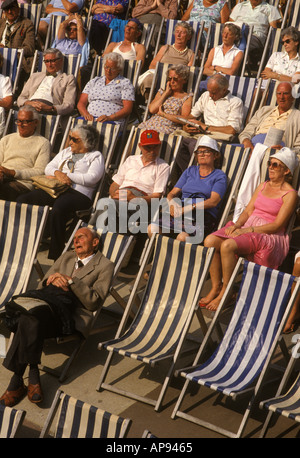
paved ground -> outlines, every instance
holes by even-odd
[[[145,429],[151,430],[153,434],[160,438],[218,438],[222,436],[217,433],[191,423],[179,418],[172,420],[171,415],[182,386],[181,379],[174,378],[168,391],[161,412],[155,412],[153,407],[107,391],[98,392],[96,388],[106,356],[106,352],[97,348],[98,342],[106,340],[114,336],[116,326],[110,329],[90,337],[73,365],[69,376],[62,385],[58,379],[47,373],[42,373],[41,380],[44,391],[44,402],[39,406],[30,403],[27,398],[22,399],[18,407],[27,411],[26,420],[18,436],[25,438],[37,438],[47,415],[55,392],[59,387],[69,394],[114,413],[130,418],[133,421],[127,438],[140,438]],[[110,374],[109,381],[118,378],[123,388],[128,388],[142,395],[148,394],[152,396],[157,396],[162,382],[165,368],[163,364],[155,369],[146,367],[127,358],[116,358]],[[240,413],[245,405],[245,401],[229,402],[219,398],[209,390],[202,388],[187,396],[184,407],[204,415],[211,420],[215,420],[236,432],[240,419]],[[54,367],[61,367],[71,349],[71,343],[59,345],[51,341],[46,344],[42,363]],[[295,428],[293,423],[286,419],[281,419],[277,423],[273,424],[268,433],[268,437],[295,437],[299,429]],[[265,414],[257,408],[246,430],[246,436],[253,438],[259,437],[259,430]],[[0,392],[5,390],[11,375],[7,370],[1,367],[0,372]],[[39,258],[45,271],[49,265],[45,251],[40,251]],[[108,299],[104,307],[116,311],[121,311],[112,299]],[[120,283],[119,293],[125,297],[129,292],[127,283]],[[99,324],[111,323],[111,318],[103,314],[99,318]],[[273,395],[274,383],[265,390],[264,398],[268,398],[269,394]],[[201,334],[195,321],[193,337],[201,339]],[[191,357],[180,360],[180,367],[184,367],[192,361]],[[291,349],[292,335],[284,337],[287,344]],[[0,328],[0,334],[5,334],[8,341],[8,335],[4,328]],[[36,284],[36,276],[31,280],[31,287]],[[208,323],[211,317],[205,316]],[[127,371],[130,376],[123,377]],[[131,268],[136,269],[134,263]]]

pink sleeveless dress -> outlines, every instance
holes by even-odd
[[[281,265],[288,253],[289,249],[289,237],[285,232],[285,228],[274,234],[262,234],[254,232],[250,232],[236,237],[234,239],[238,246],[238,255],[242,256],[251,261],[264,266],[276,269]],[[260,191],[255,202],[255,209],[247,221],[242,227],[259,226],[273,222],[276,218],[279,211],[283,203],[282,197],[273,199],[265,196]],[[212,234],[222,238],[234,238],[225,234],[225,228],[234,224],[231,220],[225,226]],[[291,190],[287,192],[297,192],[294,190]],[[267,182],[265,182],[263,190]]]

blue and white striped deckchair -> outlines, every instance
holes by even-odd
[[[142,26],[143,26],[142,33],[138,41],[139,43],[144,45],[146,50],[146,54],[148,52],[155,27],[155,24],[149,24],[143,23]],[[110,28],[109,35],[108,35],[106,47],[110,43],[114,41],[113,38],[113,20],[111,24],[110,23]],[[123,20],[124,24],[124,27],[130,20],[131,19],[127,19]],[[117,19],[118,22],[121,19]],[[124,34],[122,38],[123,40],[124,38]]]
[[[130,296],[118,330],[114,339],[107,342],[100,343],[98,348],[102,348],[110,352],[102,371],[97,390],[105,389],[146,403],[155,406],[155,411],[159,409],[173,373],[174,367],[196,311],[204,334],[207,330],[206,325],[198,305],[198,300],[205,281],[213,252],[199,245],[183,243],[168,237],[157,235],[152,237],[145,255]],[[157,400],[121,389],[114,384],[103,383],[112,360],[114,354],[130,358],[153,366],[160,361],[171,360],[169,369]],[[134,300],[139,283],[149,260],[149,256],[152,252],[152,245],[156,242],[152,266],[149,274],[149,278],[140,307],[132,323],[126,331],[128,316],[134,304]]]
[[[48,139],[52,147],[53,147],[56,137],[59,131],[59,127],[61,116],[59,115],[53,115],[39,114],[39,121],[37,126],[36,133]],[[3,136],[12,133],[17,132],[17,127],[15,123],[19,111],[11,109],[8,114],[4,132]]]
[[[16,409],[1,405],[0,406],[0,438],[4,439],[5,438],[14,438],[19,429],[23,422],[26,415],[26,412],[23,410]]]
[[[242,76],[231,76],[225,75],[229,81],[229,90],[231,94],[240,98],[243,102],[244,106],[243,123],[245,123],[246,119],[250,119],[256,109],[258,103],[259,91],[261,85],[262,79],[251,78]],[[199,78],[198,80],[194,94],[193,104],[197,101],[204,91],[199,84]]]
[[[92,208],[77,213],[81,217],[86,216],[86,214],[90,215],[95,209],[96,204],[101,196],[109,171],[110,166],[117,151],[117,147],[120,131],[120,125],[118,124],[103,123],[95,121],[96,120],[90,121],[85,120],[80,117],[70,118],[61,144],[60,151],[69,145],[68,135],[69,137],[70,130],[77,126],[84,125],[92,125],[98,130],[100,135],[99,138],[98,150],[102,153],[105,164],[105,172],[98,184],[97,189],[94,195]]]
[[[20,16],[29,19],[33,22],[35,33],[37,35],[39,24],[40,19],[41,17],[43,6],[42,4],[19,4],[20,12]]]
[[[138,61],[134,60],[124,60],[124,66],[123,70],[122,75],[130,80],[134,87],[136,87],[139,75],[140,75],[141,67],[141,62],[139,59]],[[98,76],[102,76],[104,75],[104,71],[103,58],[99,55],[94,61],[93,67],[90,80]]]
[[[79,400],[65,393],[61,390],[57,390],[48,415],[40,435],[40,439],[46,437],[57,415],[57,420],[54,431],[51,431],[51,437],[58,438],[115,438],[125,438],[131,424],[131,420],[127,418],[123,418],[119,416]]]
[[[203,33],[204,27],[204,22],[192,21],[187,21],[193,29],[193,33],[190,41],[187,45],[189,49],[190,49],[195,53],[193,65],[197,65],[197,56],[200,46],[201,38]],[[172,19],[166,19],[165,22],[166,29],[165,38],[165,44],[170,44],[170,45],[174,44],[175,40],[174,32],[177,25],[183,21]],[[158,43],[156,49],[158,52],[158,45],[161,43]]]
[[[178,400],[172,414],[172,418],[177,416],[230,437],[241,437],[251,412],[265,380],[272,358],[277,347],[284,324],[293,304],[300,285],[298,281],[290,299],[291,287],[296,277],[249,262],[240,258],[221,303],[213,319],[195,360],[191,368],[183,369],[175,372],[186,380]],[[252,397],[245,411],[237,433],[225,429],[179,410],[190,382],[203,386],[236,400],[239,394],[254,390]],[[244,263],[243,276],[238,296],[231,318],[224,335],[217,349],[205,363],[199,365],[199,361],[203,357],[207,342],[216,325],[220,323],[219,317],[231,293],[232,288],[237,277],[242,263]],[[201,413],[201,407],[197,409]]]
[[[149,105],[156,95],[160,88],[165,88],[167,83],[167,72],[168,68],[174,64],[170,64],[158,62],[156,65],[148,100],[146,108],[143,119],[143,122],[147,120],[149,116]],[[188,81],[185,90],[188,93],[195,93],[197,86],[199,78],[199,67],[192,66],[188,68],[190,69]]]
[[[36,257],[39,245],[48,213],[48,207],[34,206],[0,200],[0,302],[0,309],[10,300],[12,296],[22,293],[26,290],[33,266],[36,261]]]
[[[70,76],[72,74],[76,79],[78,76],[80,65],[81,58],[81,54],[70,54],[64,55],[63,66],[62,71]],[[36,50],[34,56],[33,63],[31,71],[31,75],[36,72],[46,71],[46,67],[43,60],[43,52]]]
[[[285,10],[284,17],[283,17],[281,29],[291,26],[298,28],[300,23],[300,4],[299,0],[288,0],[287,5],[286,3]]]
[[[14,94],[18,85],[20,74],[23,57],[24,53],[23,49],[13,48],[9,48],[3,47],[5,48],[0,48],[0,52],[3,56],[3,64],[1,69],[1,73],[5,76],[9,76],[12,86],[12,90]]]
[[[298,342],[296,342],[297,334],[295,339],[292,340],[295,345],[292,347],[292,351],[289,363],[286,369],[275,397],[262,401],[259,405],[261,409],[267,409],[269,412],[262,429],[260,436],[261,438],[265,437],[272,417],[274,413],[281,415],[294,421],[300,423],[300,371],[296,378],[286,393],[287,394],[282,394],[286,388],[299,357],[300,340],[298,334]]]
[[[125,257],[132,248],[134,241],[133,236],[108,232],[105,233],[95,227],[100,236],[100,241],[99,248],[106,257],[115,264],[114,272],[110,288],[108,294],[110,294],[123,306],[122,299],[115,288],[115,283]],[[80,334],[76,333],[70,336],[61,336],[56,339],[58,344],[76,340],[74,348],[66,363],[61,371],[56,370],[43,365],[40,366],[41,369],[58,377],[60,382],[63,382],[66,378],[73,362],[86,342],[87,338],[85,338]],[[100,313],[101,313],[102,307],[91,314],[90,320],[87,324],[87,329],[89,329],[89,335],[105,330],[104,325],[99,329],[95,329],[95,324]],[[65,247],[64,252],[71,248],[73,241],[73,237],[76,231],[81,227],[86,227],[87,225],[81,221],[79,221],[74,230]]]
[[[280,52],[284,50],[284,48],[281,39],[281,35],[282,29],[276,29],[272,27],[270,27],[268,33],[263,52],[261,60],[257,74],[257,78],[259,78],[262,71],[265,68],[268,61],[271,55],[275,52]]]

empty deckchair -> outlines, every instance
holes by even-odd
[[[180,417],[229,437],[241,437],[258,396],[265,380],[284,325],[293,304],[300,285],[298,280],[290,299],[291,286],[296,277],[249,262],[240,258],[223,298],[200,348],[197,356],[191,368],[182,369],[175,373],[186,380],[178,400],[172,414],[172,418]],[[253,390],[253,394],[243,415],[237,433],[227,430],[219,425],[220,414],[216,416],[216,423],[211,423],[200,418],[179,410],[188,387],[191,382],[195,383],[199,386],[203,386],[230,398],[235,401],[238,396]],[[229,323],[217,349],[208,359],[205,355],[208,340],[216,326],[220,324],[221,313],[230,297],[232,288],[237,278],[242,262],[244,265],[243,276],[237,300]],[[202,416],[204,411],[198,404],[197,412]],[[198,362],[207,359],[202,365]]]
[[[294,382],[285,394],[282,394],[286,388],[296,363],[299,357],[300,340],[299,339],[292,349],[290,361],[286,369],[279,387],[275,396],[275,397],[263,401],[259,404],[261,409],[267,409],[269,412],[262,429],[260,437],[265,437],[273,414],[281,415],[294,421],[300,423],[300,371],[298,374]]]
[[[14,438],[19,429],[23,422],[26,415],[26,412],[23,410],[16,409],[1,405],[0,406],[0,438]]]
[[[103,348],[109,352],[106,362],[102,371],[97,390],[105,389],[155,406],[155,410],[159,410],[161,404],[190,325],[196,311],[204,334],[207,328],[198,305],[198,301],[201,290],[205,281],[213,252],[195,244],[189,244],[158,235],[152,237],[143,261],[118,330],[114,339],[99,344],[99,349]],[[164,380],[158,399],[154,400],[148,397],[120,389],[114,384],[104,383],[112,358],[115,353],[154,366],[159,362],[167,359],[171,360],[168,373]],[[128,315],[132,307],[137,288],[149,260],[149,256],[152,252],[152,245],[156,242],[152,266],[147,284],[140,307],[133,322],[126,331],[126,327]]]
[[[51,437],[58,438],[125,438],[131,423],[131,419],[123,418],[119,416],[103,410],[70,396],[62,391],[58,389],[53,401],[48,415],[39,438],[44,438],[48,433],[57,412],[57,421]]]
[[[125,257],[130,249],[132,249],[132,245],[134,242],[133,236],[129,236],[115,233],[108,232],[104,233],[98,230],[100,237],[100,246],[99,248],[104,255],[115,264],[114,272],[111,285],[109,292],[113,297],[119,299],[119,296],[117,292],[114,288],[114,283],[121,268]],[[56,339],[57,343],[64,343],[68,341],[75,341],[75,345],[71,354],[68,358],[62,370],[58,371],[43,365],[40,366],[41,370],[48,372],[55,376],[58,376],[60,382],[63,382],[66,378],[72,364],[87,340],[81,333],[76,333],[70,336],[61,336]],[[93,312],[89,323],[87,323],[88,334],[89,336],[97,332],[103,331],[105,327],[96,328],[96,322],[98,317],[101,312],[102,308],[99,308],[97,311]],[[65,251],[71,247],[73,239],[73,235],[72,235],[64,250]],[[73,233],[82,226],[87,226],[80,220]]]
[[[0,203],[0,298],[0,309],[10,300],[13,295],[19,294],[25,291],[27,287],[40,243],[49,209],[47,207],[35,206],[5,201],[1,200]]]

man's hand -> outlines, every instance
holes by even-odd
[[[4,178],[4,176],[10,177],[14,177],[15,175],[15,170],[6,168],[7,167],[0,166],[0,177]]]
[[[72,279],[69,276],[58,273],[53,273],[55,274],[50,275],[47,280],[47,286],[51,284],[61,289],[68,292],[69,288],[68,280]]]

